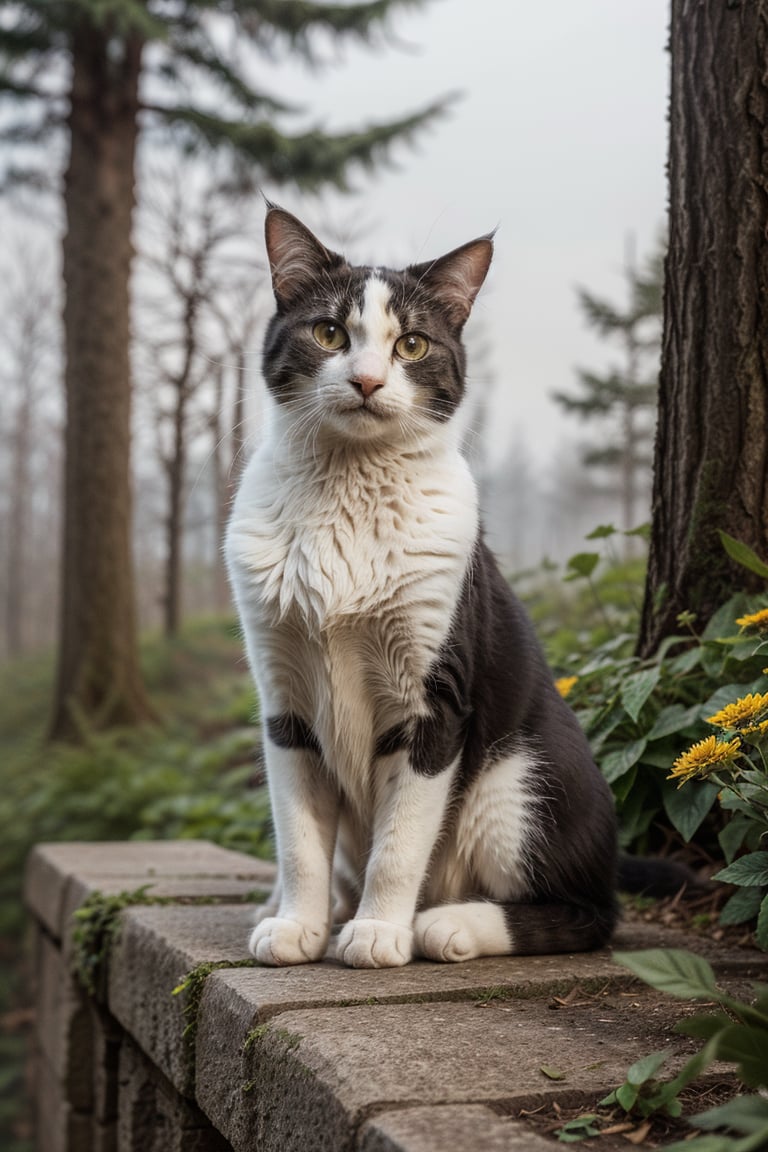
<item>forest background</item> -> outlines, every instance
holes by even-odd
[[[18,1104],[23,1013],[12,1007],[19,981],[20,881],[25,855],[34,840],[203,836],[256,853],[270,852],[268,813],[257,745],[258,705],[247,677],[221,561],[222,528],[242,462],[258,439],[264,405],[257,350],[271,304],[261,240],[261,188],[300,214],[327,242],[357,258],[402,262],[447,250],[510,213],[510,245],[499,231],[497,267],[468,332],[469,392],[462,423],[492,544],[533,613],[562,691],[569,695],[616,798],[626,846],[686,853],[709,870],[758,856],[768,810],[762,749],[709,736],[711,718],[747,697],[759,733],[768,722],[765,410],[763,272],[768,266],[761,188],[767,5],[672,7],[669,252],[662,230],[663,85],[641,89],[626,71],[648,29],[660,61],[667,5],[590,0],[578,8],[562,0],[543,23],[509,5],[500,56],[457,0],[334,4],[240,0],[226,16],[215,3],[138,0],[0,0],[2,176],[0,590],[0,976],[0,1054],[9,1054],[0,1117],[19,1151],[29,1145],[29,1124]],[[758,943],[768,945],[768,889],[756,864],[722,911],[730,923],[755,924]],[[344,44],[369,54],[362,73],[340,92]],[[453,91],[465,73],[482,95],[480,120],[462,120],[474,94]],[[714,758],[684,759],[690,741],[715,745]],[[429,71],[433,35],[452,67]],[[659,155],[648,165],[643,139],[650,123]],[[509,270],[517,252],[522,273],[510,292]],[[366,93],[376,114],[358,122]],[[715,42],[718,69],[701,68]],[[585,122],[573,111],[586,93]]]

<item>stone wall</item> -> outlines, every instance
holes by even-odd
[[[245,951],[253,902],[271,886],[272,866],[203,842],[155,843],[43,845],[35,849],[28,864],[26,898],[34,933],[37,1007],[37,1103],[39,1152],[380,1152],[440,1152],[443,1148],[497,1152],[544,1152],[553,1145],[514,1118],[523,1108],[593,1102],[623,1079],[628,1064],[651,1050],[670,1047],[679,1066],[691,1043],[671,1032],[680,1005],[640,987],[604,953],[541,958],[501,957],[448,966],[421,962],[390,970],[352,971],[330,962],[287,969],[258,968]],[[733,952],[697,942],[726,978],[766,977],[766,959],[755,952]],[[621,946],[691,945],[675,933],[633,929],[624,933]],[[543,1069],[560,1069],[563,1079],[554,1081]]]

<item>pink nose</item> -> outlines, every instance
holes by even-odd
[[[360,392],[364,399],[369,398],[375,391],[384,387],[384,381],[378,378],[367,375],[360,375],[350,380],[350,383]]]

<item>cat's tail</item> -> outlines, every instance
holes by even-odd
[[[690,867],[679,862],[659,857],[637,857],[621,853],[618,861],[617,882],[618,891],[657,898],[674,895],[683,890],[699,893],[707,889],[708,885],[697,877]]]

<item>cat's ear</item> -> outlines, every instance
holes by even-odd
[[[419,280],[444,306],[452,323],[461,328],[468,318],[475,299],[488,273],[493,253],[493,232],[465,244],[434,261],[410,266],[407,271]]]
[[[269,203],[265,223],[265,236],[274,293],[279,307],[287,308],[296,303],[304,292],[325,272],[344,263],[343,257],[325,248],[309,229],[290,213]]]

